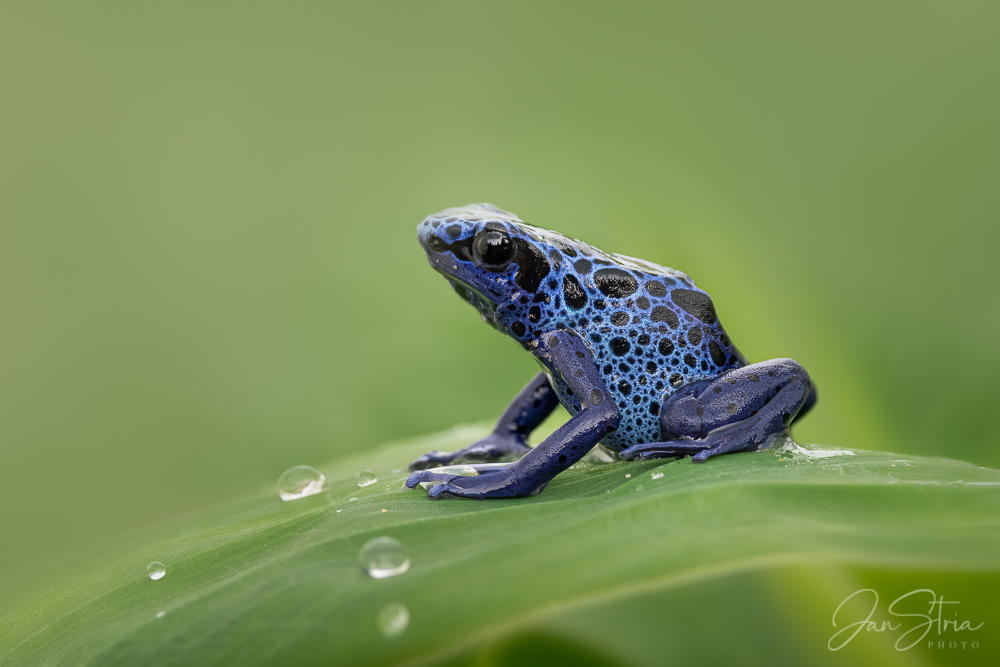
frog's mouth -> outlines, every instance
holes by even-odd
[[[482,294],[472,286],[449,275],[444,275],[453,289],[462,299],[474,307],[480,314],[484,322],[496,328],[495,316],[496,310],[495,303]]]

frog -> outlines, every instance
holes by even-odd
[[[558,232],[525,223],[518,216],[486,202],[442,210],[419,222],[416,237],[431,267],[445,278],[455,293],[477,311],[484,323],[515,340],[537,363],[541,369],[513,399],[490,434],[454,452],[432,451],[410,462],[405,487],[425,486],[429,498],[499,499],[532,496],[544,490],[551,480],[599,446],[619,460],[686,459],[701,464],[718,455],[764,450],[789,435],[790,426],[813,408],[817,399],[816,387],[802,365],[787,357],[750,364],[727,336],[710,296],[685,273],[641,259],[602,250]],[[570,418],[534,447],[528,445],[528,436],[561,404]],[[461,461],[461,469],[448,468]]]

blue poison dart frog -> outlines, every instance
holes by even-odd
[[[816,391],[803,367],[792,359],[776,359],[750,365],[724,332],[711,299],[685,273],[631,257],[608,253],[561,234],[524,223],[517,216],[488,204],[476,204],[431,215],[418,225],[418,239],[432,267],[444,276],[459,296],[475,308],[488,325],[514,338],[543,368],[512,401],[490,435],[456,452],[433,451],[411,462],[406,486],[413,488],[425,481],[430,497],[501,498],[533,495],[600,443],[624,459],[691,456],[696,463],[720,454],[766,449],[816,403]],[[572,417],[536,447],[528,447],[526,438],[560,403]],[[476,465],[477,476],[463,476],[427,469],[460,461],[486,462],[512,458],[513,463]]]

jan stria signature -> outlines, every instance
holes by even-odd
[[[909,620],[875,622],[872,618],[877,610],[879,599],[878,593],[872,589],[860,589],[843,600],[834,612],[832,620],[834,627],[839,628],[828,641],[828,648],[832,651],[840,650],[861,632],[890,632],[903,631],[895,643],[896,650],[902,651],[913,647],[935,629],[939,635],[949,631],[959,632],[976,631],[982,627],[983,623],[973,625],[969,620],[959,620],[956,611],[954,620],[943,618],[945,605],[958,605],[958,601],[947,601],[930,589],[920,589],[909,592],[895,599],[888,607],[888,614],[894,617]],[[846,618],[847,612],[842,610],[847,603],[855,598],[859,600],[858,605],[863,605],[866,598],[871,601],[866,616],[857,620]]]

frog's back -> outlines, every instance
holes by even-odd
[[[620,430],[606,437],[602,443],[615,450],[660,439],[660,407],[676,388],[740,367],[746,363],[722,327],[710,297],[685,273],[640,259],[602,251],[574,240],[571,245],[556,248],[548,255],[556,274],[547,282],[551,322],[540,323],[540,331],[553,326],[575,329],[584,337],[622,414]],[[579,402],[565,392],[566,387],[556,386],[562,402],[573,413],[579,412]]]

